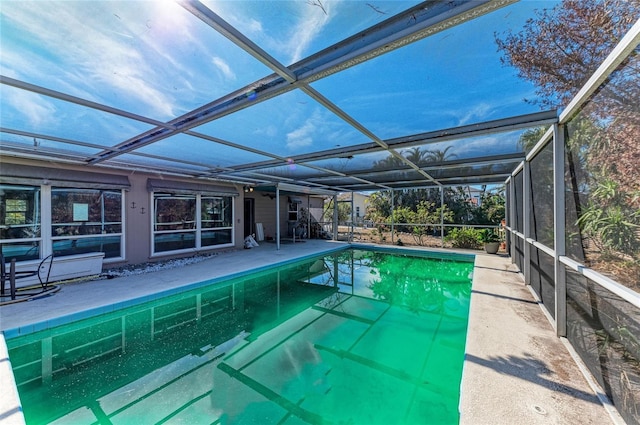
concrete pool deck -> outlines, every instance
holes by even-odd
[[[617,423],[618,419],[608,413],[562,341],[555,336],[555,332],[508,257],[472,252],[476,255],[470,315],[460,403],[461,424],[598,424]],[[303,243],[281,245],[279,252],[274,244],[262,243],[259,248],[224,252],[198,263],[152,273],[66,284],[52,297],[0,307],[0,328],[8,337],[55,325],[61,317],[81,317],[88,310],[101,311],[116,303],[125,303],[129,300],[144,297],[193,283],[308,256],[344,247],[345,243],[329,241],[308,240]],[[24,424],[3,334],[0,334],[0,424]]]

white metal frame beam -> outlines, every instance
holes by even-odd
[[[307,84],[418,40],[515,2],[515,0],[479,0],[471,2],[462,0],[444,0],[428,1],[398,14],[381,23],[348,38],[289,67],[284,66],[199,1],[185,0],[180,2],[185,9],[272,69],[275,73],[160,126],[125,141],[104,152],[88,162],[94,164],[190,129],[299,87],[326,106],[331,107],[330,103],[325,103],[322,96]],[[333,111],[349,122],[349,117],[338,109]],[[363,127],[355,126],[361,131],[370,132]],[[374,138],[374,142],[380,144],[380,139]]]

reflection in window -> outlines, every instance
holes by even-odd
[[[233,203],[231,197],[210,197],[198,195],[183,195],[179,196],[164,194],[154,194],[154,253],[184,250],[217,245],[232,244],[233,222]],[[199,210],[199,217],[195,214]]]
[[[121,257],[122,233],[122,192],[109,190],[53,188],[51,196],[51,209],[53,252],[55,256],[78,254],[92,252],[105,252],[105,258],[112,258]]]
[[[232,206],[231,197],[221,197],[211,198],[203,197],[201,202],[202,220],[202,228],[213,228],[232,227]]]
[[[209,246],[227,244],[232,243],[232,233],[233,229],[232,224],[233,217],[232,210],[232,197],[202,197],[201,202],[201,223],[202,229],[201,238],[201,246]]]
[[[19,225],[26,224],[26,217],[28,209],[27,201],[23,199],[7,199],[5,204],[6,210],[5,223],[9,225]]]
[[[154,252],[160,252],[182,250],[196,247],[196,196],[184,196],[156,195],[154,202]]]
[[[41,241],[40,192],[39,187],[7,185],[0,185],[0,239],[2,246],[2,252],[7,262],[14,258],[18,261],[40,258],[40,245]]]
[[[160,195],[155,200],[155,218],[154,229],[158,231],[169,230],[195,229],[195,211],[196,201],[195,196],[190,197],[182,196],[184,197],[164,196]]]

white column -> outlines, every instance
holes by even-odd
[[[531,269],[530,265],[531,253],[531,246],[526,239],[531,237],[530,220],[530,196],[531,198],[530,189],[530,161],[525,160],[522,172],[523,174],[523,186],[522,190],[523,202],[523,209],[522,213],[523,221],[524,247],[524,269],[525,283],[529,286],[531,283]]]
[[[42,185],[40,194],[41,210],[40,224],[41,230],[41,258],[45,258],[49,255],[53,254],[52,227],[52,220],[51,185]]]
[[[554,258],[555,302],[555,309],[556,331],[558,337],[566,337],[566,305],[567,299],[566,290],[565,267],[558,259],[566,254],[565,237],[565,202],[564,179],[564,160],[565,154],[564,131],[564,125],[555,124],[553,141],[554,165]]]
[[[509,211],[510,215],[510,227],[511,229],[509,237],[510,237],[510,250],[511,260],[515,265],[516,259],[514,254],[516,251],[516,247],[515,245],[517,236],[514,234],[514,230],[516,230],[516,217],[517,213],[516,190],[515,184],[516,180],[512,174],[511,181],[509,185],[510,199]]]
[[[394,210],[395,208],[394,191],[395,190],[391,189],[391,237],[391,243],[394,244]]]
[[[338,240],[338,200],[337,195],[333,195],[333,208],[334,206],[333,215],[333,240]]]
[[[355,217],[354,202],[354,193],[352,190],[351,195],[351,222],[350,226],[349,239],[348,237],[349,242],[353,242],[353,237],[355,229],[354,226]]]
[[[281,234],[280,223],[280,193],[279,188],[276,184],[276,242],[277,250],[280,250],[280,238]]]
[[[439,187],[440,191],[440,199],[441,205],[440,203],[441,213],[441,247],[445,248],[444,247],[444,186],[440,185]]]

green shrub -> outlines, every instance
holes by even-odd
[[[473,228],[453,228],[448,234],[445,238],[446,241],[450,242],[454,248],[473,249],[479,249],[481,245],[480,236],[480,231]]]
[[[501,242],[501,238],[500,237],[494,230],[490,229],[482,229],[479,233],[479,241],[482,243],[486,243]]]

